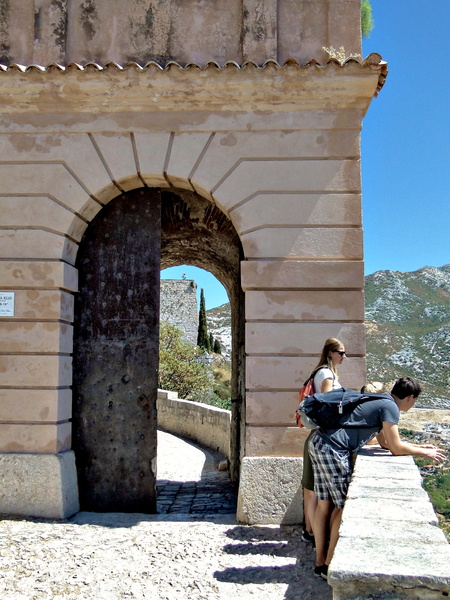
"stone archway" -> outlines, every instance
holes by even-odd
[[[225,286],[230,302],[232,325],[232,415],[230,449],[230,475],[233,482],[239,479],[239,468],[244,446],[243,436],[244,432],[245,405],[244,401],[245,391],[245,355],[244,351],[245,343],[244,295],[240,281],[240,271],[243,254],[240,239],[230,219],[213,203],[194,192],[182,189],[173,188],[162,191],[161,240],[161,269],[186,263],[209,271]]]
[[[80,281],[75,306],[74,339],[73,446],[76,456],[81,510],[135,512],[156,512],[155,468],[156,452],[156,410],[159,324],[159,269],[185,262],[208,269],[226,286],[231,303],[233,328],[232,376],[232,404],[231,477],[237,481],[239,470],[242,403],[244,385],[242,352],[244,347],[243,328],[240,324],[243,317],[243,295],[240,289],[240,264],[242,253],[239,238],[229,219],[212,203],[190,191],[174,189],[162,191],[156,188],[143,188],[125,193],[111,201],[90,224],[80,244],[77,260]]]

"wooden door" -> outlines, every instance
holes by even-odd
[[[73,446],[76,457],[81,510],[102,512],[156,512],[156,410],[159,331],[159,315],[161,203],[159,190],[141,189],[126,193],[110,202],[90,224],[80,245],[77,261],[79,273],[79,292],[75,300],[73,415]]]

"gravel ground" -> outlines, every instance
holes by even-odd
[[[259,600],[300,599],[331,600],[331,590],[326,582],[313,577],[314,551],[300,539],[300,529],[292,527],[245,527],[232,523],[208,521],[160,521],[141,515],[79,513],[75,519],[62,523],[19,521],[0,521],[0,554],[1,558],[0,593],[2,600],[21,600],[62,599],[66,600],[167,599],[205,600],[238,598]]]
[[[104,514],[81,512],[64,522],[12,519],[0,520],[0,600],[117,600],[121,599],[178,600],[230,600],[234,598],[260,600],[332,600],[331,589],[326,582],[313,576],[314,552],[310,545],[301,541],[301,528],[291,526],[243,526],[236,523],[233,515],[197,516],[178,514],[151,515],[114,513]],[[173,436],[159,434],[158,451],[162,460],[158,462],[158,476],[187,481],[198,479],[214,464],[214,457],[189,444],[182,443]]]

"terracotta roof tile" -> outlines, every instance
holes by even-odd
[[[14,63],[7,66],[0,64],[0,73],[15,72],[25,73],[36,71],[41,73],[58,71],[62,72],[75,70],[89,72],[95,71],[99,72],[124,71],[131,68],[141,72],[153,69],[164,71],[175,69],[184,71],[196,69],[203,71],[210,69],[222,71],[232,68],[242,71],[248,69],[263,71],[269,68],[280,70],[295,68],[306,69],[313,67],[321,69],[326,68],[332,65],[343,69],[350,64],[356,64],[363,68],[371,69],[379,72],[378,86],[374,95],[377,95],[383,86],[388,73],[387,64],[378,53],[373,53],[363,59],[350,58],[343,63],[336,59],[331,58],[324,65],[314,59],[305,64],[300,64],[297,59],[289,58],[282,64],[270,59],[259,65],[252,61],[247,61],[241,64],[234,61],[229,61],[221,65],[215,61],[210,61],[202,65],[193,62],[182,65],[174,61],[170,61],[163,66],[154,61],[148,62],[144,65],[132,61],[122,65],[112,61],[108,62],[103,65],[93,62],[82,64],[72,62],[66,65],[54,63],[44,66],[33,64],[27,66]]]

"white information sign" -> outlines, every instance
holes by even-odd
[[[0,292],[0,317],[7,317],[14,316],[14,302],[15,292]]]

